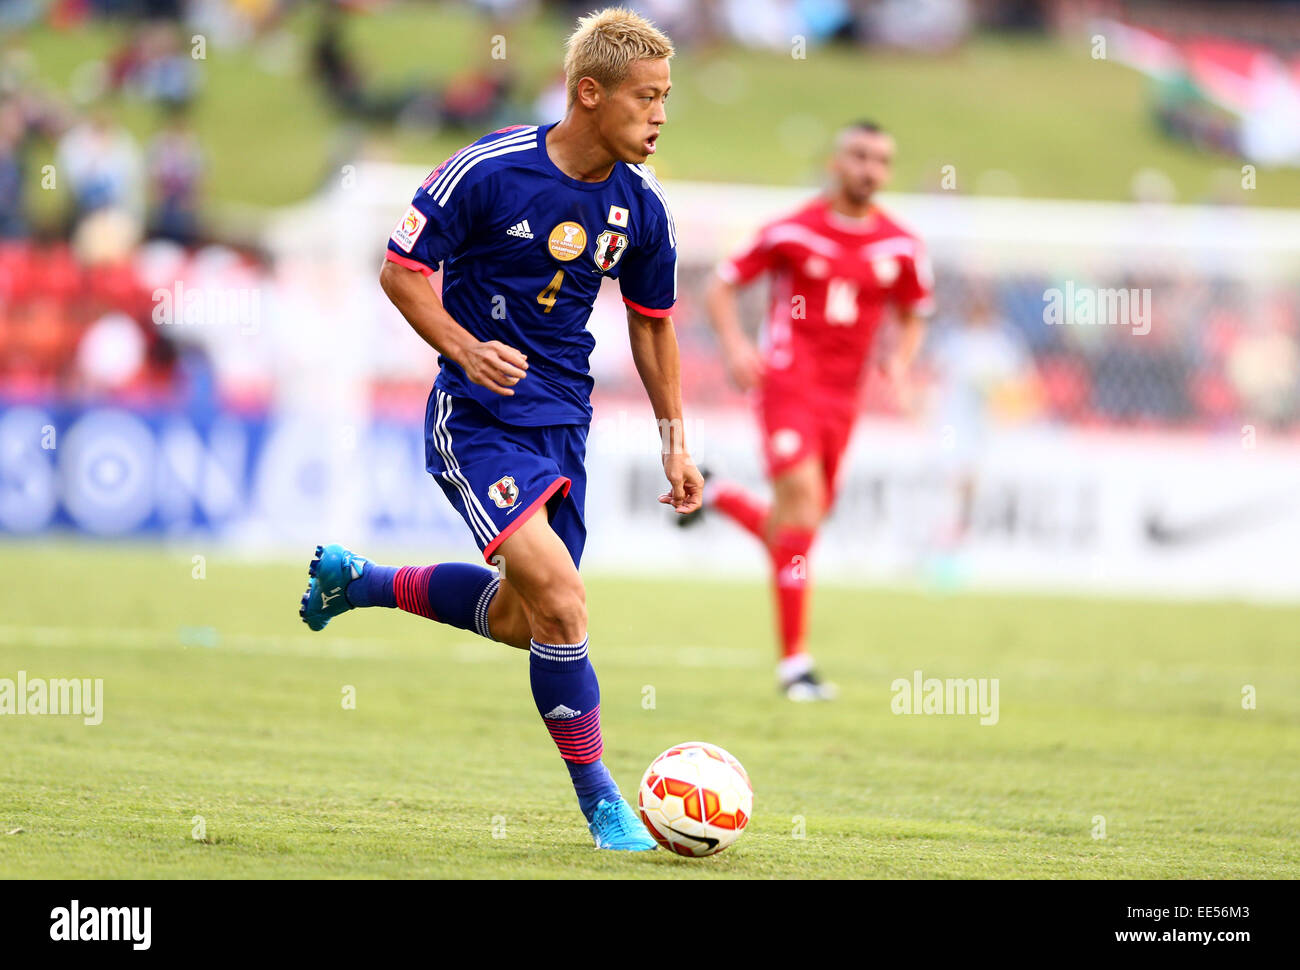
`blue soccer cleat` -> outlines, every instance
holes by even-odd
[[[614,801],[602,799],[593,814],[589,827],[595,841],[596,848],[620,851],[645,851],[657,849],[657,843],[625,800],[621,796]]]
[[[332,618],[353,608],[346,595],[346,590],[351,581],[361,576],[369,561],[337,544],[316,547],[314,557],[308,567],[310,582],[301,600],[299,615],[312,631],[321,631]]]

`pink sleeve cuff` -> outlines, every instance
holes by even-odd
[[[672,311],[672,307],[660,309],[647,308],[628,299],[623,296],[623,301],[630,307],[637,312],[645,316],[657,318],[662,318],[670,316]]]
[[[427,277],[434,273],[433,269],[415,260],[400,255],[389,249],[386,252],[386,259],[406,268],[418,272]]]

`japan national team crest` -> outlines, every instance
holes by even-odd
[[[512,507],[518,498],[519,490],[512,476],[504,476],[490,486],[488,490],[489,496],[498,507],[503,509]]]
[[[629,243],[627,235],[623,233],[610,230],[605,230],[597,237],[594,255],[595,262],[600,272],[607,272],[618,262]]]

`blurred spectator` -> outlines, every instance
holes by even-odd
[[[868,39],[889,46],[928,51],[946,50],[956,46],[966,37],[972,26],[972,16],[968,0],[881,0],[867,8],[866,26]]]
[[[715,4],[694,2],[694,0],[638,0],[627,5],[653,22],[672,39],[677,50],[683,51],[699,43],[715,41],[719,26],[712,22]],[[578,12],[580,16],[586,10]]]
[[[183,16],[185,4],[184,0],[139,0],[141,15],[148,20],[167,20],[178,21]]]
[[[349,114],[361,112],[364,102],[364,94],[362,76],[343,46],[341,12],[333,4],[327,4],[323,10],[316,38],[312,48],[312,67],[331,101],[340,110]]]
[[[723,18],[728,35],[737,42],[746,46],[776,49],[790,49],[792,38],[801,32],[801,25],[792,0],[723,0]]]
[[[0,5],[0,29],[7,30],[15,30],[32,23],[41,12],[44,4],[35,0],[4,0]]]
[[[30,192],[43,180],[30,169],[29,156],[32,144],[39,139],[54,139],[66,125],[63,113],[56,100],[47,94],[34,80],[35,63],[30,53],[18,46],[7,46],[0,53],[0,238],[22,237],[30,231],[27,205]]]
[[[1037,379],[1029,349],[1015,329],[1001,316],[989,283],[981,280],[970,285],[965,306],[955,309],[961,319],[957,325],[941,331],[930,354],[940,385],[939,416],[945,425],[969,432],[961,436],[977,442],[991,424],[1023,419],[1037,408]]]
[[[26,235],[28,228],[26,217],[23,145],[25,131],[21,109],[15,99],[0,100],[0,238],[14,238]]]
[[[482,66],[458,74],[449,80],[441,96],[440,120],[444,125],[469,129],[491,125],[497,121],[503,121],[502,111],[508,101],[514,86],[513,75],[506,60],[488,60]]]
[[[470,0],[472,5],[491,20],[495,25],[507,25],[533,15],[537,6],[537,0]]]
[[[121,208],[102,208],[83,217],[77,224],[72,237],[73,248],[78,259],[86,266],[120,263],[130,255],[141,238],[141,222]]]
[[[275,0],[188,0],[185,11],[187,24],[217,46],[240,46],[272,33],[278,28],[285,13],[297,4]],[[332,5],[333,0],[315,0],[311,5]]]
[[[71,191],[72,207],[68,225],[75,226],[88,215],[102,209],[117,209],[138,217],[142,206],[142,170],[139,150],[134,139],[126,129],[115,123],[106,109],[101,106],[92,111],[88,119],[72,128],[59,142],[56,154],[56,167],[60,179]]]
[[[199,79],[197,64],[183,48],[177,25],[166,21],[154,21],[143,24],[135,33],[130,44],[116,56],[110,68],[110,84],[115,89],[120,89],[144,100],[158,102],[165,106],[185,105],[192,100],[197,90]]]
[[[1038,378],[1030,352],[1018,333],[999,315],[992,290],[985,281],[971,281],[965,307],[955,308],[961,319],[958,325],[939,330],[929,357],[939,380],[936,416],[941,428],[941,441],[957,483],[958,507],[943,539],[950,543],[960,542],[970,530],[980,462],[991,432],[998,426],[1023,421],[1037,412],[1040,395]]]
[[[443,88],[425,80],[397,88],[383,88],[370,83],[363,69],[346,47],[343,36],[344,10],[328,3],[322,10],[317,36],[312,48],[312,69],[336,109],[350,117],[373,122],[399,123],[405,126],[435,129],[445,126],[476,129],[502,119],[515,85],[513,71],[507,61],[489,58],[484,64],[456,73]]]
[[[146,360],[147,346],[139,324],[129,316],[117,311],[110,311],[92,322],[77,347],[75,362],[75,378],[79,388],[90,393],[120,391],[138,374]]]
[[[199,226],[200,192],[204,166],[203,152],[184,111],[176,107],[169,115],[164,127],[151,141],[147,150],[147,165],[150,206],[147,234],[152,238],[169,239],[186,246],[197,244],[200,235]]]
[[[1227,376],[1243,402],[1246,417],[1262,420],[1273,426],[1281,426],[1295,421],[1300,402],[1300,349],[1297,345],[1295,329],[1287,315],[1287,308],[1280,304],[1271,312],[1263,308],[1261,318],[1237,338],[1226,362]]]
[[[563,118],[567,110],[567,86],[565,74],[561,71],[555,75],[550,83],[544,87],[535,100],[533,107],[533,121],[540,124]]]

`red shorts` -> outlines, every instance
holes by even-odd
[[[815,388],[778,383],[769,380],[760,385],[757,395],[758,414],[763,434],[763,447],[769,478],[776,478],[810,456],[815,456],[822,465],[829,498],[834,494],[842,458],[850,440],[857,414],[856,398],[847,398],[841,393],[828,393]]]

